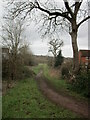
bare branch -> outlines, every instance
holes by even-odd
[[[87,17],[80,22],[77,26],[79,29],[79,26],[87,20],[90,19],[90,16]]]
[[[42,8],[38,2],[36,2],[37,4],[37,6],[34,5],[35,8],[37,8],[42,11],[48,14],[50,15],[48,16],[55,16],[53,15],[58,16],[60,16],[65,18],[70,21],[71,21],[71,19],[68,15],[67,13],[69,12],[61,12],[63,13],[59,12],[55,11],[56,12],[49,12],[51,11],[43,8]]]
[[[82,3],[83,2],[76,2],[75,4],[75,8],[74,12],[75,16],[76,16],[79,10]]]
[[[70,7],[68,2],[66,1],[68,0],[64,0],[64,3],[66,8],[70,14],[73,19],[74,17],[74,15]]]
[[[63,41],[62,40],[54,39],[50,41],[49,44],[50,45],[49,50],[48,52],[52,52],[52,53],[54,56],[55,59],[56,57],[58,54],[58,53],[63,45]]]

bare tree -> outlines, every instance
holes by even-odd
[[[62,40],[54,39],[50,41],[49,44],[49,51],[47,52],[51,52],[53,54],[54,58],[54,64],[53,64],[55,67],[56,60],[58,55],[61,50],[61,48],[63,45],[63,41]]]
[[[63,41],[61,41],[57,39],[54,39],[49,42],[50,47],[49,48],[49,52],[51,52],[54,56],[54,58],[56,58],[58,54],[61,49],[61,48],[63,45]]]
[[[11,2],[15,5],[17,5],[11,10],[13,11],[13,15],[14,17],[19,15],[23,13],[25,19],[26,17],[27,16],[31,14],[32,17],[32,14],[30,13],[36,13],[37,16],[38,12],[41,13],[41,16],[44,20],[43,25],[46,26],[48,25],[46,32],[46,33],[52,29],[53,27],[51,26],[57,27],[61,27],[66,28],[65,26],[69,27],[68,28],[68,32],[70,35],[72,40],[73,56],[73,67],[74,73],[77,73],[79,69],[78,54],[77,37],[79,27],[87,20],[90,18],[90,16],[88,14],[88,10],[84,10],[86,9],[82,7],[83,0],[76,0],[72,1],[62,0],[62,6],[61,4],[61,0],[60,3],[56,4],[56,1],[52,0],[54,1],[49,0],[46,2],[38,0],[31,1],[27,0],[24,1],[24,0],[21,2],[22,1],[15,2],[15,0]],[[45,23],[47,22],[48,24]]]
[[[19,60],[19,55],[18,55],[20,47],[21,49],[22,43],[22,39],[21,35],[23,30],[23,23],[19,20],[18,20],[10,21],[10,20],[5,23],[4,24],[2,27],[2,37],[1,35],[2,39],[2,43],[3,45],[8,47],[9,49],[9,75],[10,73],[9,77],[13,80],[14,79],[16,79],[17,75],[17,71],[19,71],[18,66],[19,66],[18,63],[20,59]]]

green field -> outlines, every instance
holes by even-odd
[[[8,91],[3,97],[2,102],[3,108],[2,106],[3,114],[3,118],[70,118],[68,117],[72,118],[76,118],[76,115],[70,111],[65,109],[61,107],[59,107],[55,105],[46,99],[41,93],[38,89],[37,86],[36,81],[33,79],[25,79],[27,80],[22,80],[18,81],[15,87],[9,90]]]

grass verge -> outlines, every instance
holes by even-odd
[[[62,108],[60,108],[49,101],[45,98],[44,97],[38,89],[37,86],[36,81],[32,79],[25,79],[27,80],[18,81],[15,87],[9,90],[8,91],[3,97],[2,100],[2,106],[3,114],[3,118],[76,118],[77,116],[73,113],[72,112],[61,107]]]

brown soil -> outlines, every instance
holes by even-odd
[[[85,118],[88,118],[88,102],[84,102],[81,100],[82,101],[77,101],[77,100],[73,98],[72,97],[72,100],[70,96],[66,96],[56,92],[57,91],[53,91],[55,90],[47,84],[45,76],[44,78],[43,75],[42,70],[36,77],[37,82],[40,89],[45,96],[50,100],[59,106],[63,106],[63,107],[68,109],[72,111]]]

